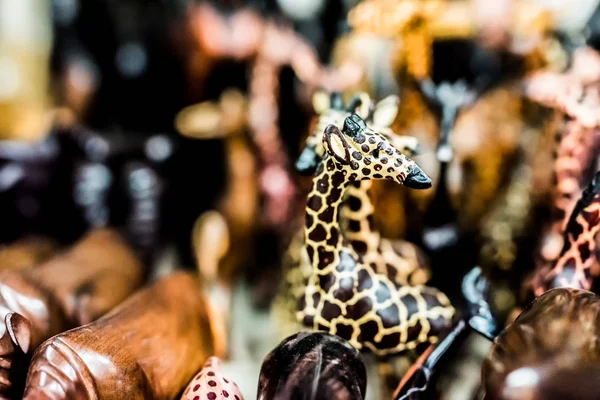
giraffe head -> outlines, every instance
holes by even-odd
[[[324,147],[327,153],[323,160],[328,171],[340,170],[349,182],[372,179],[386,179],[393,180],[407,187],[415,189],[425,189],[431,187],[431,180],[415,162],[401,153],[384,135],[369,128],[361,117],[355,113],[344,119],[343,129],[339,129],[336,125],[330,124],[325,128],[323,136]]]
[[[357,114],[369,124],[372,129],[384,135],[392,141],[393,145],[405,154],[413,155],[419,153],[419,140],[410,136],[397,136],[390,127],[396,118],[398,111],[399,100],[397,96],[393,95],[387,97],[375,104],[367,93],[361,92],[356,94],[348,105],[344,106],[342,96],[338,93],[333,93],[329,95],[323,92],[318,92],[313,97],[313,107],[319,116],[315,128],[307,138],[305,147],[296,163],[296,168],[301,174],[308,175],[313,174],[319,162],[325,153],[325,149],[323,145],[323,135],[325,127],[331,123],[341,129],[345,119],[353,113]]]

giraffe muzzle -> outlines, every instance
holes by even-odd
[[[429,176],[427,176],[420,167],[416,166],[411,169],[411,170],[403,182],[403,186],[413,189],[426,189],[432,187],[432,182]]]

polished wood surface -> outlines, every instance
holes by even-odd
[[[45,342],[34,354],[28,374],[24,399],[172,399],[182,392],[186,385],[213,351],[210,323],[198,280],[189,273],[177,272],[138,292],[107,315],[90,324],[58,335]]]
[[[488,400],[514,400],[518,399],[545,400],[562,398],[581,399],[600,398],[600,388],[597,383],[600,376],[600,350],[597,345],[600,334],[600,297],[589,291],[571,288],[551,289],[539,297],[513,322],[498,335],[483,365],[482,375]]]
[[[361,400],[365,398],[367,379],[366,368],[359,351],[351,346],[348,342],[335,335],[322,332],[300,332],[287,338],[270,353],[266,356],[261,368],[258,386],[257,400],[291,400],[295,399],[328,400]]]
[[[16,397],[22,390],[29,356],[43,341],[58,333],[95,320],[116,306],[137,289],[142,284],[142,265],[132,251],[117,232],[107,229],[99,229],[89,233],[69,250],[57,255],[48,261],[34,268],[4,271],[0,272],[0,316],[4,321],[5,328],[0,339],[0,396]]]

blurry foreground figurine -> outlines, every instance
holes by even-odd
[[[487,400],[538,400],[579,399],[583,400],[600,398],[600,387],[597,382],[600,377],[600,351],[597,344],[600,333],[600,298],[591,292],[578,289],[562,288],[550,290],[539,297],[511,324],[503,330],[497,338],[483,366],[483,378]]]
[[[361,400],[365,398],[367,380],[366,369],[360,353],[347,342],[339,337],[326,333],[317,332],[313,333],[305,332],[300,332],[287,338],[266,356],[261,368],[258,387],[258,400],[290,400],[299,399],[322,400]]]
[[[179,272],[162,279],[153,285],[138,292],[107,315],[88,325],[59,334],[45,342],[33,356],[27,379],[24,399],[70,399],[77,398],[113,400],[129,399],[134,400],[150,399],[169,400],[180,394],[209,355],[213,352],[210,322],[198,280],[188,273]]]
[[[193,400],[197,399],[220,400],[243,400],[243,397],[236,383],[224,377],[221,371],[221,363],[219,359],[213,356],[208,359],[198,374],[192,379],[181,398],[181,400]]]
[[[21,391],[26,367],[31,353],[45,340],[58,333],[90,322],[100,317],[120,303],[138,288],[142,282],[142,266],[132,250],[117,232],[107,229],[99,229],[91,232],[67,251],[57,255],[39,267],[0,272],[0,316],[4,319],[5,331],[0,340],[0,375],[7,377],[0,381],[0,395],[18,396]]]

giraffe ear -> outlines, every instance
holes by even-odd
[[[326,110],[330,108],[331,104],[330,97],[326,92],[320,90],[314,93],[312,99],[313,108],[317,114],[323,114]]]
[[[373,116],[373,122],[375,126],[380,127],[390,127],[396,118],[398,113],[400,100],[397,95],[390,95],[377,103]]]
[[[325,129],[323,138],[327,152],[331,155],[338,161],[343,164],[350,164],[350,157],[349,146],[341,131],[334,125],[330,123]]]

